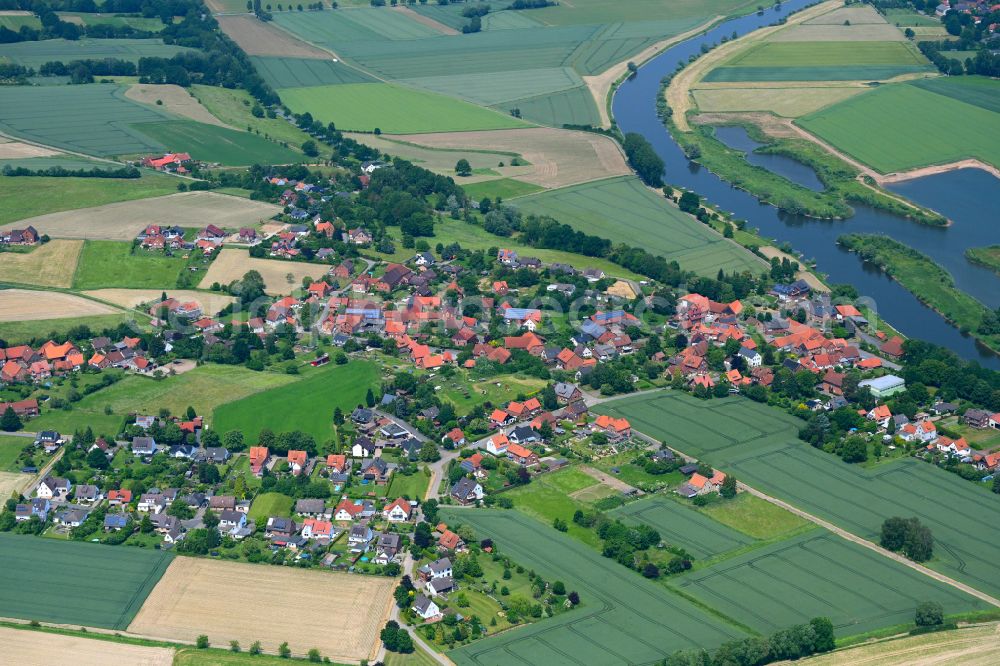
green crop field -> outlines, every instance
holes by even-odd
[[[754,550],[669,581],[688,594],[766,635],[818,616],[827,617],[833,622],[838,639],[890,626],[911,623],[916,605],[925,601],[938,601],[949,614],[989,608],[988,604],[870,550],[819,528],[802,535]]]
[[[194,159],[210,162],[218,162],[225,166],[243,166],[255,164],[287,164],[300,162],[306,159],[303,155],[258,135],[188,120],[135,124],[134,128],[175,152],[189,152]]]
[[[543,524],[516,511],[464,511],[442,508],[440,516],[452,526],[463,523],[473,526],[480,538],[490,537],[517,563],[536,571],[547,580],[563,580],[568,590],[579,592],[582,603],[579,608],[535,624],[479,641],[448,654],[456,663],[501,666],[529,663],[568,664],[651,663],[677,650],[687,648],[710,648],[743,635],[740,630],[723,622],[685,599],[625,568],[615,564],[589,548]]]
[[[914,80],[910,85],[1000,114],[1000,80],[979,76],[953,76]]]
[[[345,366],[328,365],[310,374],[307,378],[222,405],[213,414],[212,427],[221,432],[240,430],[249,438],[256,438],[262,428],[269,428],[276,433],[299,430],[311,435],[320,443],[333,437],[333,412],[338,406],[347,414],[363,401],[368,388],[378,386],[379,372],[375,365],[362,361],[355,361]]]
[[[341,62],[317,59],[269,57],[254,56],[250,58],[256,69],[270,86],[276,89],[283,88],[303,87],[338,84],[374,82],[374,78]]]
[[[159,380],[133,375],[127,376],[115,384],[85,396],[70,411],[43,409],[42,415],[32,422],[32,427],[68,432],[91,426],[95,433],[113,436],[117,433],[126,415],[130,413],[157,414],[160,408],[167,408],[174,414],[182,415],[188,406],[193,406],[198,414],[208,415],[222,403],[243,398],[257,392],[282,386],[294,381],[292,376],[270,372],[255,372],[242,367],[206,364],[180,375]]]
[[[542,23],[555,25],[574,24],[611,23],[618,21],[626,21],[633,22],[659,19],[688,18],[699,18],[703,20],[716,15],[736,15],[749,13],[755,10],[759,3],[746,0],[673,0],[666,2],[659,0],[620,0],[611,4],[603,0],[573,0],[569,2],[560,2],[555,6],[521,12]]]
[[[737,54],[723,63],[727,66],[736,67],[787,67],[791,62],[797,67],[812,67],[866,65],[926,65],[926,60],[911,44],[898,42],[786,42],[766,41]]]
[[[1000,509],[1000,497],[946,472],[912,458],[900,459],[871,470],[848,464],[797,439],[799,421],[781,411],[738,397],[703,402],[686,395],[667,391],[600,404],[594,411],[627,417],[635,428],[688,454],[698,456],[749,485],[829,521],[864,538],[877,541],[883,519],[893,516],[917,516],[931,529],[935,540],[935,557],[928,565],[990,594],[1000,594],[1000,584],[995,575],[995,555],[1000,549],[1000,527],[979,517]],[[975,511],[955,511],[956,506],[976,507]]]
[[[600,122],[600,117],[592,95],[585,85],[549,94],[515,99],[496,105],[495,109],[503,113],[509,113],[511,109],[518,109],[524,119],[541,124],[558,127],[565,124],[598,126]]]
[[[787,66],[765,67],[720,67],[712,70],[703,80],[707,82],[768,82],[791,81],[880,81],[904,74],[931,71],[926,65],[854,65],[852,66],[819,66],[801,67]]]
[[[67,177],[0,177],[0,225],[43,214],[176,193],[176,179],[160,174],[145,174],[139,179],[102,179]]]
[[[101,156],[130,154],[161,151],[164,146],[134,130],[131,125],[135,123],[149,123],[167,120],[171,117],[153,108],[133,102],[123,97],[124,88],[116,85],[93,84],[82,86],[0,86],[0,131],[59,148]],[[43,42],[23,42],[29,44]]]
[[[991,86],[995,95],[1000,86],[992,81],[993,85],[935,84],[939,89],[948,90],[952,96],[907,83],[884,86],[806,116],[797,121],[801,126],[848,154],[884,173],[972,158],[1000,166],[1000,114],[985,107]],[[941,117],[961,118],[962,122],[951,125],[946,133],[939,130],[939,121]],[[962,102],[963,91],[967,90],[972,103]],[[906,114],[900,114],[899,109],[906,109]]]
[[[53,61],[69,62],[75,60],[100,60],[108,58],[137,62],[142,57],[156,57],[169,58],[179,53],[194,52],[194,49],[165,44],[159,39],[88,39],[72,40],[52,39],[54,40],[28,41],[0,45],[0,61],[5,59],[14,63],[37,69],[46,62]]]
[[[517,199],[514,204],[526,213],[548,215],[581,231],[641,248],[680,264],[682,268],[708,276],[715,276],[719,269],[758,272],[764,269],[764,264],[750,252],[723,237],[676,208],[647,188],[635,177],[621,177],[549,191]]]
[[[661,496],[652,496],[609,511],[609,516],[618,518],[629,523],[644,523],[659,531],[660,535],[669,545],[682,547],[699,560],[716,556],[752,543],[752,539],[708,517],[694,508],[675,500]]]
[[[919,14],[909,9],[891,8],[884,9],[886,19],[889,23],[903,27],[916,26],[941,26],[942,22],[938,17]]]
[[[310,136],[292,124],[281,118],[258,118],[252,115],[252,110],[256,102],[247,91],[236,89],[230,89],[213,86],[193,85],[188,91],[213,115],[234,128],[249,128],[253,131],[271,139],[297,146],[310,139]]]
[[[35,29],[42,28],[40,19],[36,16],[32,15],[25,16],[21,15],[0,15],[0,26],[4,27],[15,32],[19,31],[22,26],[26,26]]]
[[[164,551],[54,540],[3,533],[0,537],[0,560],[5,564],[0,569],[0,616],[122,630],[126,628],[171,561],[172,555]]]
[[[77,267],[73,282],[74,288],[81,290],[111,287],[134,288],[160,288],[164,289],[175,287],[180,273],[186,265],[187,261],[179,256],[167,257],[162,252],[156,253],[137,249],[133,255],[131,243],[112,241],[97,241],[91,240],[85,242]]]
[[[313,87],[281,89],[279,94],[287,106],[296,113],[310,112],[317,119],[325,123],[334,122],[338,128],[354,130],[372,131],[377,128],[386,133],[414,133],[496,129],[525,127],[529,124],[508,115],[482,108],[467,102],[446,96],[384,83],[363,83]]]
[[[907,73],[934,70],[925,58],[909,43],[892,41],[802,42],[767,41],[739,53],[712,70],[703,80],[710,82],[784,81],[882,80]]]
[[[370,8],[347,8],[338,11],[295,13],[274,13],[274,20],[276,24],[313,42],[324,41],[340,44],[355,41],[384,41],[416,40],[442,36],[438,31],[415,20],[401,12],[369,7]]]
[[[433,3],[419,4],[411,7],[415,12],[432,19],[444,25],[460,31],[463,25],[468,24],[468,19],[460,14],[465,7],[458,3],[452,3],[445,5],[440,5]],[[504,14],[519,14],[516,12],[492,12],[489,16]],[[484,29],[486,29],[486,19],[483,19]]]
[[[57,155],[49,157],[19,158],[13,159],[0,159],[0,170],[9,165],[12,169],[21,168],[33,170],[42,170],[57,167],[73,170],[86,169],[110,170],[120,168],[118,164],[98,161],[72,155]]]
[[[524,72],[495,72],[486,77],[481,73],[472,73],[403,79],[402,82],[408,85],[462,98],[475,103],[488,106],[523,98],[528,98],[583,86],[583,81],[575,71],[568,67],[535,68]],[[509,110],[505,108],[501,111],[506,114]]]

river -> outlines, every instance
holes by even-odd
[[[837,245],[834,240],[843,233],[884,233],[930,256],[952,273],[958,286],[992,307],[1000,306],[1000,279],[992,271],[968,263],[963,254],[966,248],[1000,243],[1000,226],[996,225],[985,202],[1000,200],[1000,181],[982,170],[966,169],[899,183],[889,188],[948,217],[954,224],[947,228],[931,227],[861,205],[853,205],[856,214],[847,220],[825,221],[787,214],[728,184],[704,168],[688,160],[657,116],[656,103],[662,78],[700,51],[702,44],[717,45],[723,36],[740,35],[771,24],[794,11],[810,4],[810,0],[795,0],[764,12],[728,20],[707,33],[679,43],[646,63],[616,90],[612,103],[613,116],[622,132],[638,132],[647,139],[666,164],[664,180],[670,184],[688,188],[706,197],[710,202],[744,220],[764,236],[788,243],[807,258],[816,260],[818,270],[828,275],[832,283],[850,283],[872,302],[874,310],[902,333],[947,347],[962,357],[1000,371],[1000,358],[951,325],[898,284]],[[751,155],[749,160],[815,190],[820,184],[815,174],[806,166],[783,156]],[[718,137],[729,145],[748,151],[757,145],[741,129],[725,128]]]

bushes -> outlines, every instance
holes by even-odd
[[[805,624],[795,625],[787,629],[776,632],[769,637],[754,636],[725,643],[712,654],[705,650],[688,650],[675,653],[664,661],[665,666],[728,666],[732,664],[753,664],[757,666],[783,660],[794,660],[814,654],[831,651],[834,647],[834,634],[832,622],[824,617],[818,617]]]
[[[666,165],[643,135],[636,133],[629,133],[624,136],[623,146],[629,163],[643,181],[651,187],[663,187],[662,176]]]

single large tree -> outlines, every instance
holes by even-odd
[[[11,406],[8,406],[0,419],[0,430],[8,432],[13,432],[22,428],[22,422]]]

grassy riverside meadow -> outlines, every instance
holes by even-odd
[[[979,331],[984,317],[990,311],[986,306],[957,287],[951,274],[927,256],[916,250],[886,236],[871,234],[849,234],[838,237],[838,244],[856,253],[865,261],[878,267],[908,290],[919,300],[933,309],[954,325],[974,336],[984,344],[996,350],[1000,350],[1000,333],[986,334]]]
[[[0,569],[0,579],[4,593],[0,598],[0,616],[30,618],[55,623],[85,625],[113,629],[125,629],[132,619],[173,558],[172,554],[160,550],[114,547],[88,543],[68,542],[2,533],[0,537],[0,554],[6,565]]]
[[[595,406],[594,411],[628,418],[636,429],[684,453],[715,465],[752,487],[776,497],[866,539],[877,541],[882,522],[890,516],[917,516],[932,530],[935,540],[935,558],[925,564],[949,576],[992,594],[1000,593],[1000,585],[993,574],[993,555],[1000,546],[1000,527],[982,523],[975,513],[961,514],[950,509],[958,503],[990,510],[1000,510],[1000,497],[968,483],[956,483],[953,475],[926,463],[908,457],[884,463],[871,470],[843,463],[840,459],[798,440],[799,421],[779,410],[739,397],[703,401],[670,390],[624,398]]]
[[[992,246],[977,248],[970,248],[965,252],[965,256],[974,263],[987,267],[1000,275],[1000,245],[994,245]]]

